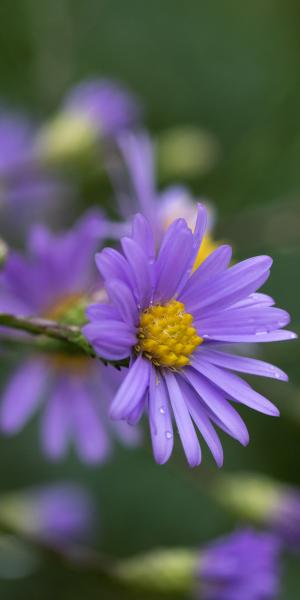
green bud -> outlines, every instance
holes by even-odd
[[[283,486],[279,485],[270,478],[255,474],[239,473],[234,475],[223,475],[218,478],[213,488],[213,493],[218,502],[232,511],[241,518],[245,519],[258,524],[264,523],[268,520],[268,516],[278,504],[283,490]]]
[[[158,138],[157,149],[158,167],[159,173],[163,179],[182,178],[190,178],[202,176],[211,170],[215,165],[219,157],[220,149],[219,144],[213,135],[193,126],[183,126],[179,127],[175,127],[162,133]]]
[[[157,592],[169,594],[174,593],[188,593],[193,589],[198,561],[198,551],[190,549],[183,548],[175,549],[157,549],[145,554],[121,561],[115,568],[114,575],[120,581],[125,584],[136,589],[152,592]]]
[[[37,525],[36,519],[36,515],[34,515],[29,497],[21,494],[6,494],[0,497],[0,522],[4,527],[17,533],[26,534],[32,533],[35,529]]]
[[[90,161],[96,152],[99,144],[99,132],[93,126],[91,121],[84,115],[77,112],[65,111],[54,118],[42,127],[38,135],[36,142],[36,152],[38,160],[42,163],[50,166],[52,165],[69,164],[74,165],[82,162],[85,163]]]

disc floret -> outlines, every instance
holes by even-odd
[[[141,314],[138,332],[137,336],[139,341],[135,347],[135,351],[142,354],[151,361],[157,367],[168,367],[176,370],[189,364],[191,355],[194,351],[203,341],[193,325],[193,316],[185,311],[185,307],[183,303],[176,300],[172,300],[164,305],[159,304],[150,306]]]

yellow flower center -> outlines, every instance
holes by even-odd
[[[184,304],[175,300],[172,300],[164,305],[152,305],[141,314],[138,335],[138,343],[135,347],[136,353],[142,353],[158,367],[168,367],[176,370],[188,364],[192,353],[203,341],[193,326],[193,316],[185,311]]]

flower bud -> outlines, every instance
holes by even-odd
[[[164,593],[187,593],[193,589],[196,569],[198,558],[198,553],[196,550],[183,548],[173,549],[159,549],[120,562],[116,568],[114,574],[121,581],[127,585],[136,589]]]
[[[214,136],[195,126],[187,126],[175,127],[164,132],[158,137],[158,167],[160,175],[164,179],[180,178],[189,179],[195,177],[203,176],[213,168],[217,162],[220,151],[219,144]]]
[[[235,475],[221,477],[215,488],[216,497],[223,505],[232,510],[240,517],[269,528],[275,532],[290,549],[300,548],[300,490],[278,482],[270,478],[261,475],[240,473]]]

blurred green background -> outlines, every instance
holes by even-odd
[[[196,124],[215,135],[221,147],[219,163],[207,175],[192,181],[193,192],[214,201],[217,212],[217,237],[233,241],[236,259],[259,253],[270,253],[275,259],[272,277],[265,290],[293,315],[294,329],[299,325],[300,190],[300,4],[295,0],[252,0],[251,4],[233,0],[190,1],[88,0],[0,0],[0,92],[2,98],[17,107],[23,106],[34,115],[44,117],[56,108],[62,96],[73,83],[91,76],[110,76],[119,79],[139,95],[146,107],[147,123],[153,133],[177,124]],[[38,450],[37,418],[17,439],[0,439],[0,490],[17,489],[31,484],[60,479],[74,479],[87,485],[94,495],[99,511],[99,528],[95,543],[99,549],[120,557],[161,545],[198,545],[234,527],[234,520],[219,509],[205,494],[206,478],[217,470],[205,451],[204,466],[190,472],[179,450],[167,466],[155,466],[148,444],[136,452],[119,448],[110,463],[101,468],[85,468],[73,457],[58,465],[49,465]],[[283,343],[258,350],[260,355],[278,364],[290,374],[290,384],[255,381],[256,387],[280,406],[282,418],[277,420],[243,410],[251,435],[251,444],[245,449],[223,435],[225,451],[225,470],[246,468],[273,475],[282,480],[299,484],[300,408],[299,344]],[[97,577],[43,561],[38,573],[19,581],[0,581],[0,600],[61,598],[68,599],[120,598],[120,592],[104,588]],[[299,557],[287,560],[281,599],[298,600],[300,592]],[[1,358],[3,372],[8,369]]]

